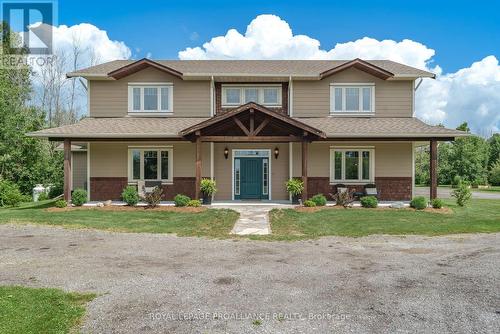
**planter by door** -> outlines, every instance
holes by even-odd
[[[212,196],[204,193],[202,193],[202,196],[203,204],[207,205],[211,205],[212,203]]]
[[[301,196],[302,195],[292,195],[292,204],[300,204],[299,199],[300,201]]]

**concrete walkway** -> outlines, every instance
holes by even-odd
[[[240,215],[240,217],[235,224],[231,232],[232,234],[241,235],[267,235],[271,233],[268,212],[275,208],[293,208],[293,205],[270,203],[234,203],[236,204],[228,203],[214,203],[211,207],[231,209],[237,211]]]

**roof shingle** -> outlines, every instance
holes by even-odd
[[[218,76],[231,75],[254,76],[263,75],[308,77],[311,76],[318,76],[322,73],[348,62],[352,60],[153,60],[156,62],[180,72],[185,76]],[[433,73],[412,67],[389,60],[365,60],[365,61],[386,71],[393,73],[395,77],[434,77]],[[109,73],[136,61],[134,60],[116,60],[68,73],[68,77],[83,76],[105,76]]]
[[[123,139],[144,138],[180,138],[180,132],[201,122],[208,118],[172,118],[86,118],[75,124],[28,133],[29,136],[37,137],[87,139],[96,138],[119,138]],[[295,118],[298,120],[325,133],[330,139],[341,138],[420,138],[437,137],[448,138],[469,135],[464,132],[426,124],[416,118],[370,118],[348,117],[320,117],[318,118]]]

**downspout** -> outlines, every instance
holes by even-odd
[[[210,117],[213,117],[214,115],[214,95],[214,78],[215,77],[211,76],[210,89]]]
[[[288,91],[288,114],[291,118],[293,115],[293,84],[292,77],[290,74],[289,78]]]

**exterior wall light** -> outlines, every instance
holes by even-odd
[[[227,147],[224,149],[224,155],[225,159],[228,159],[229,151]]]
[[[279,148],[277,147],[275,147],[274,152],[275,159],[277,159],[279,155]]]

